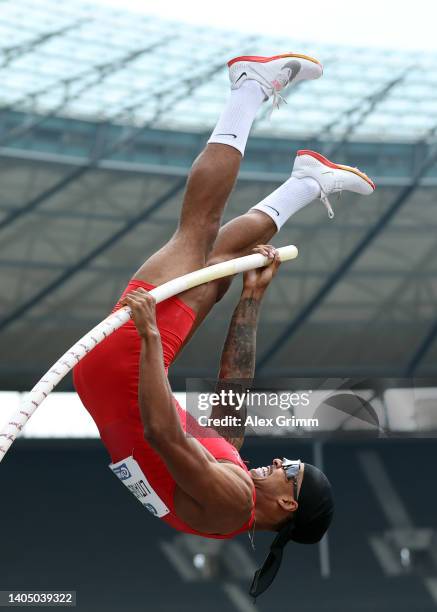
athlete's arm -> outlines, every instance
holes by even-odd
[[[236,393],[243,393],[250,385],[254,377],[256,357],[256,337],[259,313],[263,297],[268,286],[276,274],[280,264],[274,247],[263,245],[256,248],[254,252],[259,252],[272,258],[271,264],[267,267],[246,272],[243,278],[243,290],[238,304],[234,311],[222,353],[219,375],[218,391],[231,389]],[[233,427],[215,427],[218,433],[239,450],[243,444],[245,430],[246,408],[245,404],[237,413],[234,406],[220,405],[214,406],[211,417],[221,419],[225,416],[238,416],[241,425]],[[228,384],[227,380],[242,381]]]
[[[248,500],[251,501],[251,483],[243,470],[231,471],[225,465],[218,462],[195,438],[187,436],[181,424],[164,366],[161,340],[155,317],[155,299],[142,288],[128,294],[121,303],[130,307],[135,324],[140,335],[142,344],[139,368],[139,406],[146,439],[162,458],[178,486],[201,510],[212,508],[217,509],[218,516],[226,514],[227,523],[222,527],[226,532],[235,515],[236,527],[241,520],[242,507],[248,508]],[[191,515],[196,516],[195,509],[190,506]],[[212,524],[221,526],[221,522],[211,520]]]

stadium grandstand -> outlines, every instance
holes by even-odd
[[[372,408],[370,428],[351,410],[331,427],[356,436],[302,436],[295,443],[303,458],[325,466],[336,489],[338,514],[329,537],[315,550],[287,551],[290,565],[282,570],[275,593],[253,605],[244,588],[266,547],[261,533],[254,561],[243,537],[224,544],[172,533],[148,515],[118,487],[115,492],[103,448],[94,439],[98,432],[74,393],[70,376],[48,400],[1,468],[2,501],[0,515],[6,532],[0,563],[0,589],[77,589],[78,609],[84,612],[208,610],[326,612],[430,612],[437,608],[437,541],[435,476],[437,417],[437,51],[416,55],[408,51],[336,46],[282,36],[266,36],[175,22],[76,0],[3,0],[0,4],[0,399],[5,413],[18,409],[20,399],[67,349],[111,311],[132,273],[174,233],[190,164],[205,145],[228,94],[227,60],[237,55],[271,54],[281,48],[317,57],[324,63],[324,78],[286,91],[279,112],[265,104],[255,123],[237,183],[226,210],[225,221],[246,211],[289,177],[296,149],[314,149],[338,162],[363,168],[378,186],[371,199],[349,194],[332,202],[336,215],[331,221],[320,202],[304,208],[281,232],[274,245],[297,244],[300,257],[281,269],[264,304],[258,335],[257,376],[325,380],[325,389],[336,389],[351,378]],[[170,381],[182,404],[187,379],[215,378],[226,331],[241,286],[238,280],[171,369]],[[254,464],[279,446],[285,456],[290,442],[278,431],[273,437],[250,437],[246,446]],[[152,550],[153,560],[144,561],[143,551]]]

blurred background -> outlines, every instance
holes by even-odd
[[[270,116],[270,107],[262,108],[249,141],[239,180],[227,207],[225,221],[245,211],[288,178],[297,148],[315,149],[338,162],[360,167],[374,179],[378,188],[370,200],[347,194],[333,203],[337,218],[330,222],[320,202],[305,208],[287,224],[274,244],[297,244],[300,258],[281,270],[266,300],[259,329],[258,376],[311,377],[331,382],[332,390],[353,376],[377,414],[379,430],[363,437],[360,422],[346,419],[349,436],[291,440],[285,433],[248,439],[243,455],[255,465],[289,453],[324,466],[335,487],[338,513],[329,537],[318,547],[290,549],[276,587],[253,606],[246,593],[254,565],[263,558],[269,537],[257,536],[254,555],[245,537],[219,544],[173,533],[152,518],[113,481],[94,426],[73,392],[71,376],[46,401],[1,466],[1,517],[5,525],[0,566],[0,589],[77,589],[79,610],[247,610],[346,611],[436,610],[437,606],[437,495],[435,487],[437,412],[437,76],[436,7],[419,0],[407,9],[392,1],[353,7],[341,0],[333,8],[315,0],[308,7],[279,2],[272,7],[225,1],[210,7],[191,1],[159,5],[125,0],[122,9],[116,1],[1,0],[0,4],[0,427],[17,408],[21,397],[78,338],[105,317],[140,264],[167,240],[176,227],[185,180],[193,159],[204,146],[228,95],[227,60],[237,55],[294,51],[315,56],[326,66],[323,78],[285,92],[287,103]],[[170,382],[182,401],[186,378],[215,376],[226,329],[241,285],[239,279],[172,368]]]

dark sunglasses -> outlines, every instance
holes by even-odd
[[[283,554],[283,550],[289,539],[294,526],[293,519],[284,525],[274,540],[270,548],[270,551],[261,568],[256,571],[249,592],[251,596],[255,598],[264,592],[272,583],[278,571],[281,564]],[[287,480],[293,482],[294,499],[297,500],[298,496],[298,476],[301,464],[301,460],[290,460],[283,457],[281,466],[285,473]]]

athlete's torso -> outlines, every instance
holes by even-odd
[[[146,508],[152,511],[156,506],[161,519],[177,530],[207,537],[229,538],[250,528],[254,521],[255,492],[253,488],[253,510],[251,518],[236,531],[225,535],[202,533],[193,529],[178,516],[175,507],[176,484],[162,459],[145,440],[137,401],[138,391],[139,362],[141,343],[133,322],[130,321],[99,345],[77,365],[74,371],[74,383],[80,398],[96,423],[102,439],[114,464],[121,468],[116,474],[138,471],[138,475],[124,481],[138,497],[142,491],[152,493],[142,499]],[[168,368],[188,334],[195,318],[194,312],[176,297],[157,305],[157,321],[162,340],[165,366]],[[247,472],[247,467],[234,447],[215,432],[199,426],[196,420],[180,406],[175,398],[175,407],[179,414],[182,426],[218,461],[228,462]],[[151,285],[135,281],[130,283],[126,291],[138,286],[151,289]],[[132,456],[132,462],[122,463]]]

